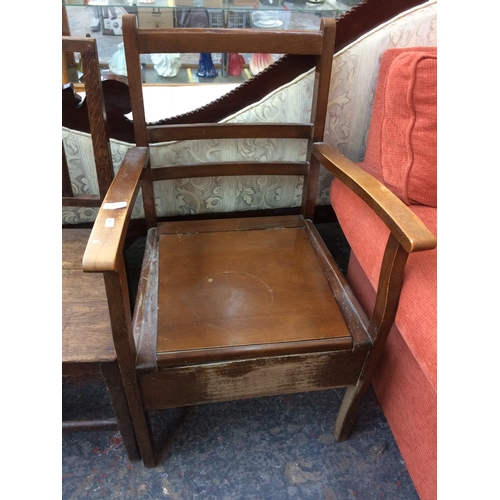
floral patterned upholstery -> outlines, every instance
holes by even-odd
[[[429,1],[398,16],[368,33],[335,55],[333,67],[325,136],[325,141],[335,146],[353,161],[361,161],[364,156],[368,129],[381,55],[389,48],[415,46],[436,46],[436,1]],[[157,183],[157,211],[159,216],[229,212],[262,209],[295,207],[300,205],[301,177],[253,176],[252,177],[187,179]],[[151,150],[152,167],[167,163],[175,165],[197,161],[216,161],[220,157],[239,159],[257,158],[277,160],[300,156],[305,157],[305,146],[290,141],[271,139],[249,141],[245,140],[225,141],[188,141],[157,144]],[[310,70],[290,84],[275,91],[257,103],[224,120],[228,122],[257,121],[268,122],[307,121],[310,108],[312,74]],[[90,135],[63,128],[62,135],[73,185],[78,193],[97,193],[97,187]],[[90,208],[63,207],[62,224],[73,224],[93,221],[98,210]],[[323,168],[320,175],[316,205],[329,205],[331,176]],[[112,140],[111,145],[115,170],[120,166],[126,151],[132,144]],[[140,194],[133,213],[134,219],[143,217],[142,202]]]

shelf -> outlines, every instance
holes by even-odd
[[[345,0],[344,2],[333,0],[314,1],[296,0],[289,1],[277,0],[262,0],[262,4],[259,0],[155,0],[152,2],[147,2],[135,0],[63,0],[63,5],[69,6],[86,7],[120,7],[129,10],[137,10],[154,8],[169,9],[201,8],[205,9],[209,8],[213,9],[218,8],[234,10],[263,10],[267,9],[272,10],[279,10],[281,9],[296,12],[306,12],[311,13],[319,11],[334,12],[341,14],[349,10],[353,6],[361,2],[358,0]]]

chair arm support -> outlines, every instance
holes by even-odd
[[[117,257],[123,248],[128,225],[139,188],[141,175],[149,160],[149,149],[145,147],[135,147],[128,150],[122,164],[109,189],[105,196],[95,222],[83,257],[82,266],[84,272],[93,272],[118,271]]]
[[[335,148],[325,143],[314,143],[312,152],[315,158],[330,172],[370,206],[390,230],[407,253],[432,249],[437,245],[436,238],[423,222],[395,195],[379,181],[343,155]]]

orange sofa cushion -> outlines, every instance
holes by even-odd
[[[437,207],[437,51],[436,47],[418,47],[402,49],[390,49],[385,52],[381,60],[376,94],[374,100],[364,163],[366,169],[380,180],[406,204],[420,204]]]

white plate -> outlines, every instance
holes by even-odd
[[[257,27],[268,28],[274,28],[279,27],[283,25],[283,22],[279,20],[258,20],[254,23]]]
[[[276,19],[272,19],[262,18],[257,20],[260,24],[265,25],[274,25],[274,23],[278,20]]]

